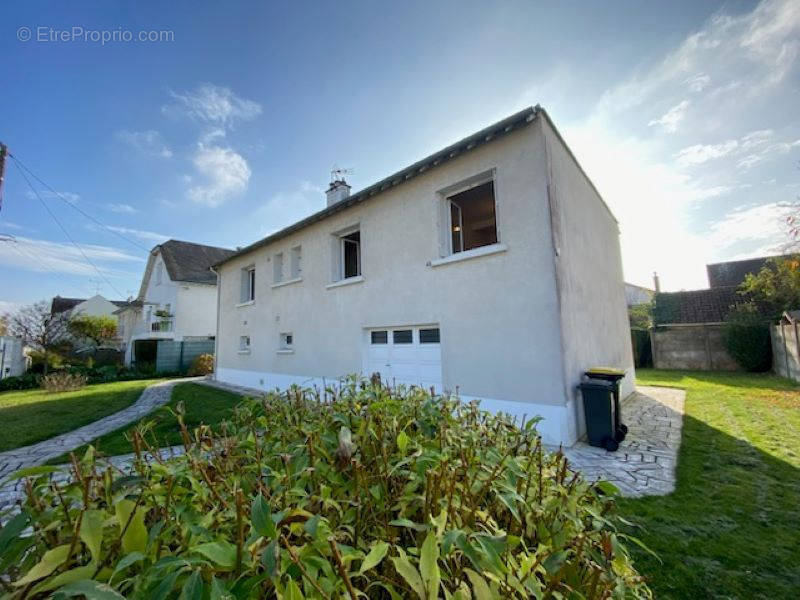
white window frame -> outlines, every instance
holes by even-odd
[[[302,277],[302,245],[298,245],[290,249],[290,279],[296,280]]]
[[[437,193],[437,200],[439,204],[440,221],[439,225],[440,233],[440,258],[445,258],[471,252],[485,248],[495,249],[500,247],[505,248],[502,242],[500,224],[498,177],[496,167],[472,176],[454,184],[441,189]],[[461,216],[461,207],[456,203],[452,202],[451,198],[459,194],[484,184],[493,181],[496,243],[469,250],[463,250],[463,220],[459,223],[461,244],[462,250],[456,252],[453,247],[452,232],[451,206],[455,205],[459,210],[459,216]]]
[[[160,285],[162,284],[163,276],[163,262],[159,261],[156,268],[156,285]]]
[[[292,332],[281,332],[279,335],[279,346],[277,352],[280,354],[289,354],[294,353],[294,341]]]
[[[330,289],[364,281],[362,252],[363,246],[363,230],[360,223],[358,223],[335,232],[331,233],[331,283],[325,287]],[[357,232],[361,235],[358,243],[357,264],[357,275],[348,277],[344,277],[345,252],[344,254],[345,242],[343,238]]]
[[[251,347],[251,339],[249,335],[242,335],[239,339],[239,347],[238,354],[249,354]]]

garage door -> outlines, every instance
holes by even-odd
[[[439,328],[434,326],[414,327],[404,327],[371,329],[367,332],[366,365],[366,375],[379,372],[383,380],[395,384],[418,385],[427,388],[433,386],[440,392],[442,387],[441,349]]]

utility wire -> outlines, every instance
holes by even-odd
[[[86,289],[80,286],[73,281],[69,281],[66,277],[63,276],[57,271],[48,266],[44,259],[36,253],[34,248],[26,246],[23,248],[16,239],[9,239],[8,242],[13,249],[24,259],[31,259],[35,262],[40,265],[42,269],[52,274],[67,284],[74,290],[80,290],[80,296],[87,295]]]
[[[21,162],[16,156],[9,152],[8,154],[15,162],[18,167],[23,169],[33,178],[67,204],[88,219],[92,221],[104,229],[124,240],[149,253],[151,249],[146,247],[140,243],[124,235],[118,231],[106,225],[96,218],[83,210],[45,182]]]
[[[87,262],[120,298],[125,297],[108,279],[100,270],[89,258],[78,243],[75,241],[48,206],[39,193],[34,187],[24,171],[20,168],[15,159],[15,164],[28,185],[40,202],[56,223],[68,239],[78,250]]]

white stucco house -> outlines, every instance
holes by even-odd
[[[126,305],[127,301],[115,300],[108,300],[104,296],[97,294],[87,299],[63,297],[56,295],[51,302],[51,315],[65,315],[70,319],[79,316],[106,316],[114,318],[117,310]],[[80,353],[95,348],[90,342],[77,338],[66,332],[64,338],[74,344],[74,349]],[[117,339],[111,342],[111,346],[118,348],[121,342],[121,336],[118,327]]]
[[[118,318],[118,330],[122,338],[125,351],[125,364],[129,366],[137,361],[157,362],[158,342],[208,342],[214,339],[216,328],[216,276],[210,266],[232,255],[233,250],[176,240],[170,240],[154,247],[150,252],[137,298],[127,303],[115,311]],[[213,351],[213,342],[199,345]]]
[[[482,399],[482,407],[519,416],[543,416],[539,429],[547,443],[573,444],[584,429],[578,387],[583,371],[596,365],[624,368],[623,396],[634,390],[634,372],[616,220],[541,107],[520,111],[354,194],[342,179],[333,180],[327,193],[327,205],[318,212],[226,257],[214,267],[218,275],[218,312],[215,377],[221,381],[265,390],[296,385],[330,384],[346,374],[379,372],[385,380],[458,392],[463,399]]]

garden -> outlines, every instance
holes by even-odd
[[[626,548],[636,545],[616,509],[611,484],[588,482],[568,470],[562,455],[544,451],[532,420],[520,429],[504,418],[449,399],[433,398],[421,390],[390,389],[375,382],[352,380],[340,391],[296,390],[243,401],[217,426],[187,424],[188,402],[179,401],[171,407],[186,454],[170,461],[146,460],[147,453],[159,445],[151,425],[144,423],[127,434],[135,454],[134,473],[127,475],[106,467],[92,447],[71,462],[72,482],[54,485],[49,476],[57,467],[35,467],[16,475],[27,478],[24,508],[0,530],[0,582],[8,598],[40,598],[57,591],[58,597],[126,598],[373,598],[650,597],[650,591],[634,567]]]

